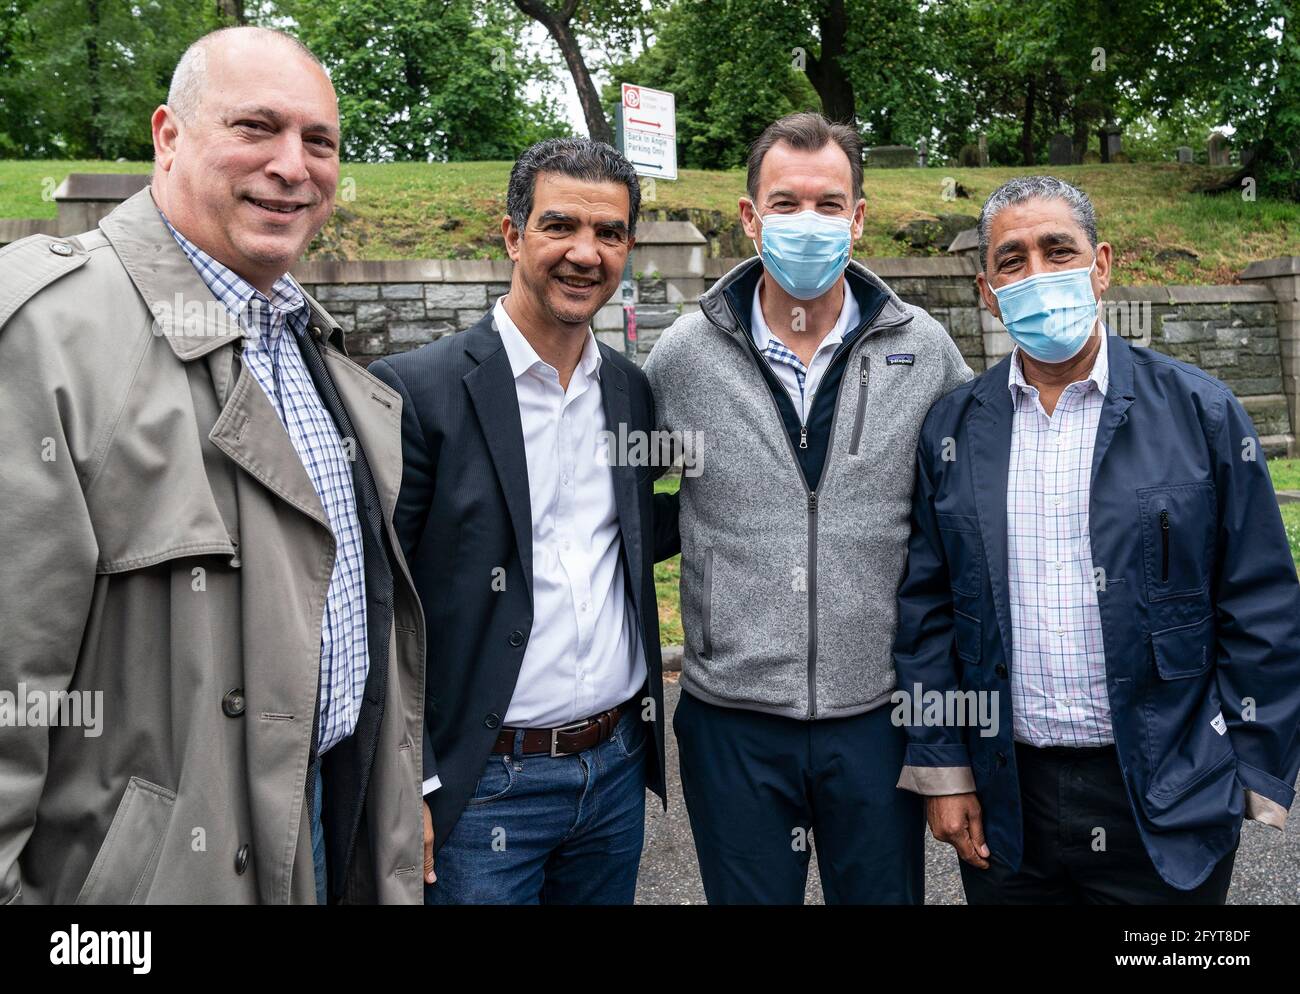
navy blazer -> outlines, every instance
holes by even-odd
[[[393,521],[425,613],[427,645],[425,699],[424,778],[438,774],[442,786],[428,796],[438,849],[449,836],[477,784],[512,698],[533,622],[532,517],[521,416],[509,358],[489,312],[471,328],[410,352],[374,361],[369,371],[401,393],[404,475]],[[616,464],[611,469],[623,547],[626,589],[640,623],[652,706],[641,709],[651,720],[653,758],[647,764],[647,787],[665,797],[662,673],[653,570],[654,539],[653,485],[662,468]],[[649,432],[655,428],[653,401],[645,374],[622,355],[600,343],[601,391],[607,431]],[[663,518],[660,528],[675,528],[675,520]]]
[[[1300,588],[1263,453],[1249,416],[1224,384],[1194,367],[1108,335],[1109,382],[1097,431],[1091,474],[1089,530],[1103,632],[1107,687],[1118,759],[1142,840],[1162,878],[1178,889],[1192,889],[1235,846],[1245,811],[1279,825],[1292,802],[1300,752]],[[997,692],[998,734],[984,738],[976,728],[910,726],[904,779],[971,772],[982,807],[987,843],[994,854],[1018,869],[1023,849],[1020,798],[1013,745],[1009,672],[1012,637],[1007,575],[1007,486],[1013,413],[1007,359],[935,402],[924,423],[919,444],[909,557],[900,590],[895,660],[900,690]]]

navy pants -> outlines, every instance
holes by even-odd
[[[921,904],[924,896],[924,798],[895,787],[904,759],[905,731],[891,723],[887,706],[853,717],[807,721],[706,704],[683,690],[674,719],[683,788],[706,896],[710,904],[802,904],[812,847],[815,843],[824,896],[828,904]]]

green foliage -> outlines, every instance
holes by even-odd
[[[215,3],[195,0],[0,0],[0,156],[17,157],[151,158],[150,115],[157,105],[164,102],[172,71],[183,50],[198,37],[221,24]]]
[[[526,56],[520,41],[522,18],[505,5],[462,0],[334,0],[328,6],[302,1],[287,6],[297,23],[299,36],[328,66],[339,96],[344,158],[359,160],[460,161],[511,158],[540,138],[568,133],[567,125],[555,110],[555,101],[531,103],[524,94],[530,79],[553,85],[549,69]]]
[[[820,109],[820,102],[805,75],[795,67],[799,55],[793,50],[805,41],[804,19],[791,5],[775,0],[718,0],[705,5],[685,0],[657,13],[654,23],[656,42],[636,58],[609,66],[611,82],[604,90],[603,100],[617,106],[621,81],[672,91],[676,96],[678,157],[683,168],[730,168],[744,164],[749,145],[770,121],[797,110]]]

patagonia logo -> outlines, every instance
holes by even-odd
[[[915,354],[894,354],[886,356],[886,364],[889,366],[901,365],[910,366],[914,365]]]

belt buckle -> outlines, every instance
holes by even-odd
[[[558,735],[562,733],[567,733],[580,730],[589,724],[590,719],[583,719],[572,723],[552,729],[551,739],[550,756],[554,758],[563,755],[567,755],[558,752]]]

